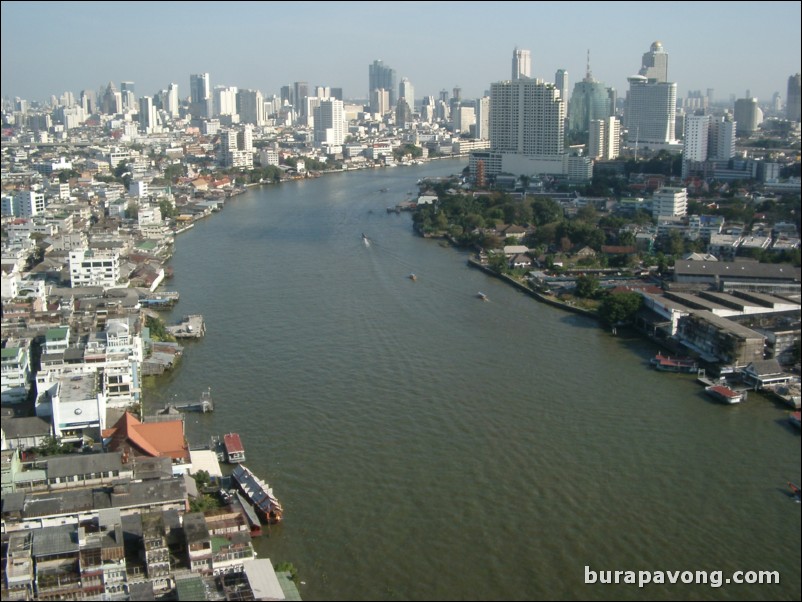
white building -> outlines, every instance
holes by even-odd
[[[0,378],[0,392],[3,402],[12,404],[24,401],[27,397],[31,383],[30,348],[29,341],[24,339],[17,340],[9,339],[2,348],[2,358]]]
[[[709,144],[709,136],[711,127],[712,119],[711,115],[691,115],[686,118],[685,125],[683,147],[683,160],[688,161],[704,161],[708,158]]]
[[[686,215],[687,207],[687,191],[685,188],[673,187],[664,187],[654,193],[652,201],[652,214],[654,218],[658,218],[662,216],[682,216]]]
[[[490,111],[491,105],[489,96],[484,96],[476,101],[475,120],[476,124],[475,137],[482,140],[490,140],[489,126],[490,122]]]
[[[69,263],[71,282],[71,287],[92,286],[99,286],[105,289],[117,286],[121,278],[119,253],[115,251],[104,251],[89,249],[79,249],[69,252]]]
[[[405,77],[403,77],[399,85],[399,99],[404,98],[412,111],[414,111],[414,104],[415,100],[414,95],[414,88],[409,79]]]
[[[37,404],[37,416],[52,416],[54,435],[65,443],[84,441],[88,439],[100,441],[100,432],[106,427],[106,397],[102,389],[99,372],[83,374],[74,374],[58,376],[52,381],[44,383],[38,391],[41,398],[45,392],[50,403]]]
[[[341,146],[344,142],[345,138],[346,124],[344,114],[343,102],[335,99],[321,100],[319,106],[315,107],[313,111],[314,121],[314,139],[316,144],[328,146]]]
[[[589,133],[588,156],[593,159],[612,160],[618,157],[620,153],[620,121],[615,117],[609,117],[605,119],[593,120],[590,123]]]
[[[638,75],[628,78],[630,86],[625,116],[629,142],[630,146],[636,144],[657,146],[671,144],[675,144],[676,94],[677,88],[675,83],[650,80],[643,76]]]
[[[763,120],[763,113],[758,104],[757,98],[751,98],[736,99],[734,109],[734,119],[737,125],[736,129],[739,135],[749,135],[757,131],[759,126]]]
[[[214,90],[214,100],[215,116],[230,116],[237,115],[237,87],[217,86]]]
[[[531,78],[531,54],[530,50],[521,49],[515,48],[513,54],[512,59],[511,80],[519,80],[525,78]]]
[[[44,212],[46,206],[45,195],[42,193],[29,190],[19,190],[14,193],[13,197],[3,197],[3,202],[2,211],[3,215],[19,217],[32,217],[40,214]]]

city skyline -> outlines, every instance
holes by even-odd
[[[763,103],[776,91],[785,99],[788,77],[800,71],[800,2],[740,3],[737,11],[723,11],[720,4],[711,2],[634,5],[627,3],[494,3],[491,7],[451,2],[411,2],[371,8],[369,25],[364,22],[362,3],[309,3],[296,13],[279,3],[230,2],[223,5],[201,4],[197,10],[184,3],[137,3],[138,9],[122,16],[117,5],[41,2],[2,2],[2,95],[42,102],[67,91],[96,90],[110,82],[134,81],[137,96],[150,96],[176,82],[182,100],[190,96],[190,74],[209,73],[212,86],[236,86],[278,95],[281,87],[296,81],[343,88],[346,98],[368,98],[368,66],[378,59],[414,84],[418,97],[437,95],[440,90],[461,86],[464,99],[482,96],[492,83],[509,79],[513,49],[530,50],[532,76],[552,83],[557,69],[567,69],[570,85],[584,77],[588,49],[595,79],[625,94],[628,77],[640,71],[642,55],[658,40],[669,55],[668,80],[678,84],[678,98],[693,90],[714,89],[716,101],[743,97],[747,89]]]

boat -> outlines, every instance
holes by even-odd
[[[413,273],[412,272],[409,276],[409,279],[414,281],[417,280],[417,276]]]
[[[230,433],[223,436],[223,446],[224,458],[227,463],[234,464],[246,461],[245,460],[245,452],[240,437],[237,433]]]
[[[253,505],[262,521],[269,524],[275,524],[281,522],[283,514],[283,509],[269,485],[257,477],[243,464],[238,464],[234,469],[232,476],[238,487],[248,501]]]
[[[789,416],[789,421],[798,429],[802,428],[802,411],[794,411]]]
[[[484,293],[482,292],[478,292],[477,295],[478,298],[484,301],[489,301],[489,300],[488,296]]]
[[[695,373],[698,369],[698,364],[695,359],[689,358],[663,356],[660,352],[649,361],[657,370],[661,371],[687,373]]]
[[[723,384],[716,384],[705,387],[707,394],[718,400],[728,404],[733,404],[740,403],[743,399],[744,395],[743,392],[736,391]]]
[[[788,480],[788,486],[796,502],[798,503],[802,502],[802,492],[799,486]]]
[[[370,242],[368,237],[363,233],[362,234],[362,239],[365,246],[370,246]]]

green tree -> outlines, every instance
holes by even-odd
[[[608,324],[613,326],[618,324],[631,322],[642,304],[643,298],[640,294],[632,292],[624,292],[626,293],[611,294],[604,298],[599,308],[599,316]]]
[[[576,296],[583,298],[594,298],[597,294],[599,290],[599,279],[593,275],[582,275],[577,278],[575,292]]]

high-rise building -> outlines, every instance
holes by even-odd
[[[157,114],[154,106],[152,97],[146,96],[139,99],[139,127],[141,132],[145,133],[149,133],[153,131],[157,124]]]
[[[332,146],[338,146],[343,144],[345,139],[345,122],[343,101],[331,98],[320,100],[318,106],[314,108],[314,132],[315,142],[321,145]]]
[[[397,100],[396,94],[398,89],[395,70],[384,65],[382,60],[375,60],[369,67],[369,98],[372,98],[373,90],[382,89],[388,91],[389,97],[389,106],[395,107]]]
[[[520,49],[516,47],[513,52],[512,61],[511,79],[514,81],[524,78],[531,78],[531,54],[530,50]]]
[[[306,106],[307,104],[305,100],[309,95],[309,84],[305,81],[299,81],[293,83],[293,96],[292,103],[301,117],[309,117],[313,116],[306,112]]]
[[[476,129],[475,138],[483,140],[489,140],[490,138],[489,126],[490,122],[490,98],[488,95],[476,100],[475,104],[476,108],[475,112],[476,118]]]
[[[172,82],[168,87],[166,96],[164,110],[172,117],[179,117],[179,105],[180,103],[178,91],[178,84]]]
[[[237,88],[230,86],[216,86],[214,89],[214,100],[215,116],[232,116],[237,114]]]
[[[120,94],[112,82],[109,83],[103,94],[101,102],[101,111],[106,114],[114,115],[122,112],[122,99]]]
[[[711,160],[727,161],[735,156],[736,124],[730,115],[712,119],[711,128],[711,133],[709,139],[709,148],[708,155]]]
[[[343,95],[343,91],[341,87],[332,87],[331,90],[331,95],[330,93],[331,98],[342,101],[344,100]]]
[[[408,105],[411,110],[414,111],[415,102],[414,93],[414,88],[409,79],[404,77],[399,85],[399,99],[404,98]]]
[[[264,125],[266,121],[265,108],[265,103],[262,93],[258,90],[241,89],[237,93],[237,112],[242,123],[253,124],[259,126]]]
[[[214,110],[212,92],[209,73],[203,73],[190,75],[190,113],[193,118],[198,119],[210,119],[214,114]]]
[[[569,131],[573,134],[583,134],[589,131],[591,121],[604,119],[610,116],[613,112],[610,106],[610,100],[606,86],[602,83],[594,80],[588,63],[586,75],[582,81],[576,83],[571,98],[569,117]]]
[[[551,156],[564,154],[564,129],[565,105],[554,85],[531,79],[518,79],[520,80],[498,82],[491,85],[490,139],[492,151],[511,153],[529,156]]]
[[[391,107],[389,99],[389,91],[382,88],[372,90],[370,100],[370,111],[375,114],[383,115],[389,111]]]
[[[460,104],[451,111],[451,116],[452,128],[454,132],[467,133],[470,131],[470,127],[476,123],[475,108],[472,106],[465,106],[464,104]]]
[[[659,82],[668,82],[668,55],[665,51],[661,42],[655,41],[651,46],[649,51],[643,54],[642,61],[642,66],[638,74],[650,79],[653,79]]]
[[[595,159],[612,160],[618,157],[620,153],[620,122],[615,116],[609,116],[608,117],[591,121],[589,127],[588,157]]]
[[[395,113],[395,121],[398,126],[405,127],[408,123],[412,122],[413,116],[412,110],[404,97],[399,97]]]
[[[638,75],[628,78],[630,86],[625,114],[627,128],[630,143],[659,144],[669,144],[675,142],[676,93],[677,88],[676,83],[652,80],[644,76]]]
[[[757,131],[759,126],[763,120],[763,113],[759,106],[756,98],[752,97],[737,99],[734,106],[734,117],[736,124],[736,133],[739,135],[750,135]]]
[[[712,121],[711,115],[691,115],[686,118],[685,123],[683,146],[683,161],[699,162],[707,160],[709,152],[709,139]]]
[[[555,74],[555,85],[560,92],[562,98],[568,103],[568,94],[569,80],[568,71],[564,69],[558,69]]]
[[[293,103],[292,93],[292,89],[289,85],[285,85],[280,88],[280,99],[282,105],[287,104],[292,105]]]
[[[798,73],[789,77],[788,82],[786,100],[786,115],[788,120],[793,121],[800,122],[801,118],[801,107],[800,100],[801,98],[802,76]]]

